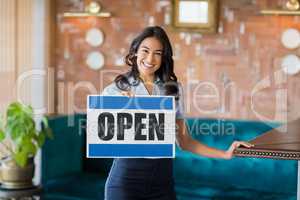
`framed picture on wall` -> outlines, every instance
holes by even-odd
[[[173,26],[178,29],[189,31],[195,31],[203,33],[215,33],[217,29],[218,23],[218,0],[173,0],[172,8],[173,14]]]

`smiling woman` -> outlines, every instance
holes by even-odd
[[[209,147],[192,138],[189,133],[183,118],[183,100],[179,84],[175,75],[172,56],[173,56],[171,45],[167,35],[161,27],[156,26],[147,28],[133,40],[128,54],[126,57],[126,63],[132,68],[129,72],[117,76],[114,82],[105,88],[101,95],[121,95],[126,91],[125,95],[150,95],[175,96],[176,124],[177,130],[173,130],[172,134],[176,135],[178,145],[184,150],[207,157],[229,159],[232,157],[234,149],[241,145],[251,148],[251,145],[244,142],[233,142],[227,151],[224,151]],[[173,162],[171,158],[155,159],[146,159],[142,158],[134,159],[116,158],[112,166],[106,183],[105,192],[105,200],[127,200],[144,199],[167,200],[173,200],[177,198],[174,190],[173,169]],[[136,122],[143,126],[142,119]],[[135,134],[141,135],[139,131],[135,129]],[[151,123],[150,116],[148,123]],[[152,122],[151,126],[156,125]],[[159,176],[159,180],[155,179]]]

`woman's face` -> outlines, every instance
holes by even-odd
[[[149,37],[144,39],[140,45],[136,54],[137,58],[137,64],[139,72],[141,76],[147,78],[147,77],[152,78],[154,75],[155,71],[156,71],[160,68],[162,60],[162,55],[163,47],[160,41],[154,37]]]

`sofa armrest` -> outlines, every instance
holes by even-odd
[[[297,161],[289,161],[254,158],[234,158],[230,160],[214,159],[203,157],[187,152],[181,150],[177,148],[174,168],[175,178],[177,182],[187,182],[192,185],[204,185],[213,187],[217,187],[237,189],[246,189],[255,191],[285,194],[295,194],[297,182]],[[195,139],[209,146],[221,149],[226,150],[234,140],[242,140],[246,141],[254,138],[259,135],[264,133],[275,127],[279,126],[280,123],[268,123],[257,121],[211,119],[191,118],[186,120],[191,136]]]

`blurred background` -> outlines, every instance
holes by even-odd
[[[92,1],[74,0],[40,1],[28,0],[16,1],[1,0],[1,88],[0,103],[2,111],[12,99],[18,98],[25,102],[35,102],[36,106],[42,105],[46,107],[45,113],[61,113],[84,112],[86,105],[86,95],[92,93],[98,93],[120,73],[129,70],[124,64],[123,58],[128,52],[129,46],[133,38],[146,26],[157,25],[161,26],[167,31],[173,46],[175,66],[175,71],[179,80],[183,84],[186,103],[187,116],[218,117],[240,119],[256,119],[261,117],[272,120],[283,120],[289,111],[294,115],[300,115],[297,106],[300,97],[299,82],[299,73],[288,75],[282,72],[282,64],[287,55],[298,55],[300,50],[295,37],[291,48],[286,48],[282,42],[283,34],[291,29],[299,29],[299,16],[290,14],[286,15],[275,14],[267,15],[260,14],[263,9],[271,9],[284,7],[287,1],[281,0],[239,0],[221,0],[217,12],[217,25],[215,33],[201,33],[201,30],[176,28],[172,24],[172,2],[167,0],[154,0],[140,1],[130,0],[98,1],[101,6],[100,12],[107,12],[112,14],[108,17],[83,16],[65,17],[65,13],[72,12],[78,13],[84,12],[87,4]],[[29,71],[34,69],[43,70],[44,75],[28,75]],[[258,85],[262,87],[258,91],[254,91]]]
[[[158,25],[165,29],[171,41],[176,75],[183,86],[186,116],[191,119],[214,119],[220,128],[226,127],[228,122],[235,124],[237,122],[260,122],[283,123],[300,118],[300,59],[300,13],[298,1],[278,0],[209,0],[205,1],[167,0],[0,0],[0,110],[2,114],[11,102],[16,100],[32,105],[37,116],[83,116],[86,111],[86,95],[91,94],[98,94],[119,74],[125,72],[129,69],[124,63],[124,59],[135,36],[148,26]],[[297,164],[284,162],[282,169],[287,165],[292,166],[290,181],[284,194],[292,194],[287,198],[296,199]],[[41,183],[43,173],[42,160],[42,151],[37,162],[36,182]],[[57,119],[62,124],[61,118],[55,118],[54,122],[49,123],[55,131],[64,130],[57,126],[70,127],[65,124],[58,125]],[[203,2],[199,4],[191,4],[202,10],[203,16],[184,2]],[[188,199],[192,199],[192,195],[184,190],[177,190]],[[186,159],[195,164],[194,156],[183,154]],[[246,124],[238,132],[247,132],[247,127],[256,125]],[[225,198],[232,199],[244,199],[238,194]],[[225,195],[216,195],[213,199],[222,199]],[[206,198],[203,192],[196,199]],[[212,162],[201,157],[200,162]],[[256,197],[250,192],[249,199],[255,199]],[[249,135],[240,139],[253,139]],[[257,134],[266,130],[258,128]],[[188,17],[191,17],[197,21],[188,21]],[[269,165],[278,166],[281,161]],[[45,148],[56,148],[53,144]],[[214,144],[214,140],[208,140],[208,143]],[[183,179],[187,180],[190,176],[186,175]],[[256,159],[248,162],[260,162]],[[80,163],[80,170],[85,166]],[[284,171],[283,177],[289,173]],[[60,199],[57,195],[52,199]],[[60,158],[62,163],[67,160]],[[51,166],[56,166],[55,161]],[[225,163],[219,163],[222,167]],[[66,157],[71,156],[63,153]],[[270,190],[276,186],[272,185]]]

